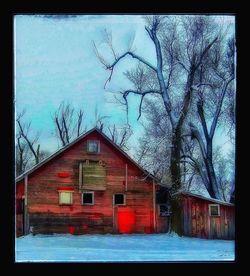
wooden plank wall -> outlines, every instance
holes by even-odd
[[[204,200],[189,196],[183,196],[183,229],[184,235],[189,236],[202,238],[217,239],[235,239],[235,221],[234,206],[229,206],[220,204],[220,216],[216,217],[209,216],[209,206],[212,202]]]
[[[15,228],[16,232],[16,236],[18,237],[23,235],[23,222],[24,224],[23,217],[23,212],[21,204],[22,204],[22,199],[24,195],[24,181],[20,181],[16,186],[15,206],[16,210],[16,226]]]
[[[113,232],[113,194],[118,193],[122,193],[126,194],[126,206],[135,209],[136,223],[135,232],[142,233],[152,228],[153,224],[152,214],[153,210],[153,184],[140,181],[142,177],[142,172],[132,163],[126,159],[104,139],[96,133],[91,133],[86,139],[82,140],[42,167],[29,176],[28,189],[28,209],[31,229],[35,233],[66,233],[71,232],[76,234],[87,233],[109,233]],[[81,205],[81,198],[82,195],[79,190],[79,163],[87,159],[90,160],[102,160],[106,163],[107,181],[106,191],[95,191],[94,197],[95,201],[95,205]],[[69,206],[59,206],[59,197],[57,189],[61,187],[69,187],[74,188],[73,199],[73,205]],[[101,153],[97,154],[90,154],[86,153],[87,139],[91,139],[100,140],[101,146]],[[127,162],[128,168],[128,191],[125,193],[125,166]],[[57,173],[61,171],[68,172],[70,177],[59,178]],[[83,191],[89,191],[89,189],[83,189]]]

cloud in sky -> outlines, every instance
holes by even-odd
[[[127,58],[120,63],[113,74],[112,80],[104,91],[104,84],[109,75],[95,55],[93,45],[94,40],[99,49],[104,49],[103,34],[105,29],[112,32],[114,45],[120,54],[126,50],[131,37],[135,36],[133,44],[137,54],[155,63],[155,57],[154,47],[144,28],[145,22],[141,15],[83,15],[75,16],[59,15],[40,16],[24,15],[15,15],[15,90],[16,112],[20,112],[23,108],[27,108],[26,119],[32,119],[33,130],[42,130],[41,143],[42,148],[54,151],[57,144],[51,134],[53,129],[52,114],[63,100],[70,102],[77,108],[84,108],[88,123],[94,121],[94,110],[97,105],[100,114],[109,116],[109,121],[117,123],[126,121],[126,113],[116,104],[112,103],[112,94],[106,91],[116,92],[130,86],[122,73],[137,62],[131,58]],[[132,95],[128,98],[130,102],[129,115],[130,122],[134,129],[135,134],[132,140],[134,144],[141,133],[142,128],[137,121],[139,99]]]

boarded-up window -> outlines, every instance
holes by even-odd
[[[65,205],[63,204],[69,205],[73,204],[73,192],[69,191],[59,191],[59,204],[61,205]]]
[[[105,162],[99,161],[86,160],[86,161],[80,164],[79,175],[80,177],[79,182],[80,180],[80,189],[102,190],[106,190],[106,167],[104,163]]]

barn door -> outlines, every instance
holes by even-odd
[[[118,207],[117,210],[116,220],[117,230],[118,233],[126,234],[133,233],[135,230],[135,213],[133,209],[132,208],[124,207]]]
[[[210,238],[215,239],[215,238],[219,238],[220,237],[219,233],[220,235],[219,227],[218,218],[214,217],[210,217]]]
[[[204,212],[201,204],[194,202],[192,204],[192,236],[203,238],[205,238],[206,237],[205,224]]]

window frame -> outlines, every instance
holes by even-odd
[[[169,205],[165,203],[160,203],[162,204],[158,204],[158,216],[161,217],[169,217],[171,212],[170,207]],[[162,206],[166,207],[167,211],[166,210],[166,215],[162,215],[161,210],[161,206]]]
[[[115,193],[117,194],[113,194],[113,205],[115,206],[116,205],[121,206],[125,206],[126,204],[126,194],[122,193]],[[117,195],[123,195],[123,203],[122,204],[120,203],[116,204],[115,201],[115,196]]]
[[[220,217],[220,204],[209,204],[209,216],[212,217]],[[218,209],[218,214],[216,215],[211,214],[211,207],[217,207]]]
[[[60,190],[58,191],[59,195],[59,205],[73,205],[73,191],[64,190]],[[64,193],[68,193],[72,196],[71,197],[70,199],[71,203],[62,203],[61,200],[61,194]]]
[[[87,153],[93,154],[97,154],[100,153],[100,140],[90,139],[88,140],[87,141]],[[89,146],[91,142],[97,142],[97,146],[98,146],[97,152],[93,151],[95,152],[89,150]]]
[[[87,192],[82,192],[81,203],[81,205],[94,205],[95,203],[94,195],[94,191],[91,191]],[[92,203],[85,203],[83,202],[83,198],[84,194],[92,194]]]

